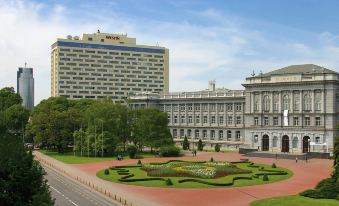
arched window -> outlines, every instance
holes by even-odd
[[[269,111],[270,109],[270,99],[268,95],[265,95],[263,98],[263,105],[264,109],[263,107],[264,111]]]
[[[219,140],[222,140],[223,138],[223,130],[219,130]]]
[[[315,105],[315,110],[320,111],[321,109],[321,93],[320,92],[316,92],[315,95],[315,103],[314,101]]]
[[[278,142],[278,138],[279,137],[275,136],[273,138],[273,147],[277,147]]]
[[[321,143],[320,137],[315,137],[315,143]]]
[[[293,110],[298,111],[299,111],[300,105],[300,96],[299,92],[295,92],[293,95],[293,102],[294,100],[293,105]]]
[[[310,111],[311,109],[311,104],[312,100],[310,95],[309,94],[305,94],[304,97],[304,106],[303,104],[304,108],[305,111]]]
[[[288,96],[287,94],[283,96],[283,109],[285,110],[289,110],[290,106],[290,101],[289,94]]]
[[[293,148],[297,148],[298,146],[298,137],[294,137],[292,142],[292,146]]]

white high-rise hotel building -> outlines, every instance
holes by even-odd
[[[127,98],[131,94],[137,92],[150,92],[155,93],[168,92],[169,88],[169,51],[166,47],[137,45],[135,38],[130,38],[125,35],[102,33],[99,32],[92,34],[83,34],[80,38],[76,36],[74,37],[69,36],[65,39],[59,39],[52,45],[51,58],[51,96],[63,96],[70,99],[91,98],[95,99],[102,98],[109,98],[115,101],[120,101]]]

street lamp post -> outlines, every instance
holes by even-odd
[[[95,158],[97,155],[97,151],[96,138],[96,122],[95,125],[95,136],[94,134],[95,142]]]
[[[82,136],[83,132],[82,125],[81,123],[81,134],[80,132],[81,140],[81,158],[83,154],[83,145],[82,147],[83,141]]]
[[[101,121],[101,127],[102,125],[101,130],[102,141],[101,144],[101,154],[102,152],[101,156],[103,157],[103,147],[104,143],[103,132],[103,122],[105,122],[101,119],[98,120]]]

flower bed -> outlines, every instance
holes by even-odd
[[[236,166],[229,162],[188,162],[180,161],[176,162],[173,161],[166,164],[146,164],[142,165],[141,169],[147,172],[147,176],[160,177],[190,177],[205,178],[210,179],[224,176],[232,174],[244,174],[251,173],[251,171],[239,169]]]

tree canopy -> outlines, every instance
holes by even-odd
[[[102,155],[109,156],[121,150],[125,151],[128,144],[134,144],[140,151],[145,147],[154,148],[158,148],[162,146],[174,145],[167,125],[168,124],[167,115],[157,109],[141,109],[135,110],[129,109],[126,105],[116,104],[109,100],[68,100],[63,97],[52,97],[43,101],[33,109],[30,122],[27,127],[29,135],[34,137],[34,143],[40,143],[47,147],[56,149],[61,153],[68,147],[72,145],[77,152],[98,156]]]
[[[21,99],[19,95],[15,93],[13,88],[4,88],[0,90],[0,205],[22,206],[31,205],[43,205],[48,206],[54,204],[49,191],[45,180],[43,179],[44,171],[38,162],[33,159],[32,153],[25,148],[20,135],[22,134],[29,117],[29,111],[21,105]]]

